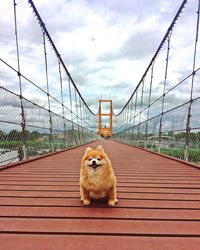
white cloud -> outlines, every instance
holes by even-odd
[[[135,1],[126,0],[122,1],[113,0],[109,1],[103,0],[98,1],[80,0],[67,1],[63,0],[57,0],[52,3],[48,0],[34,0],[35,4],[72,77],[86,101],[91,107],[93,111],[97,111],[99,98],[113,98],[113,105],[116,113],[123,107],[137,85],[172,20],[182,1],[166,0],[151,1],[147,0]],[[21,66],[22,73],[40,86],[46,88],[46,81],[44,69],[44,56],[41,31],[31,9],[25,0],[19,0],[17,8],[20,54]],[[178,82],[182,76],[182,67],[189,70],[192,65],[185,62],[191,61],[193,44],[193,39],[190,34],[194,29],[188,30],[181,18],[177,23],[177,33],[171,44],[171,54],[172,62],[169,68],[169,83]],[[16,68],[17,66],[13,18],[13,4],[11,0],[0,4],[0,42],[1,46],[0,55]],[[48,47],[47,53],[50,89],[51,93],[56,96],[60,96],[60,88],[57,59]],[[154,77],[156,96],[163,91],[158,87],[162,77],[164,79],[165,60],[166,54],[161,52],[157,64],[157,72]],[[196,7],[189,3],[182,15],[191,27],[195,20],[190,14],[195,12]],[[7,79],[2,77],[4,84],[12,88],[11,79]],[[34,92],[28,83],[23,85],[26,97],[30,88]],[[34,94],[28,96],[36,101],[37,90]],[[184,49],[179,47],[184,43]],[[67,85],[64,91],[68,91]]]

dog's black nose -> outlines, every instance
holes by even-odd
[[[94,159],[92,162],[93,165],[96,165],[96,161]]]

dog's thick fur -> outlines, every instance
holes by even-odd
[[[107,198],[109,206],[114,206],[117,201],[116,194],[116,180],[111,163],[107,155],[104,151],[103,147],[100,144],[95,150],[90,147],[87,148],[81,162],[80,179],[80,190],[81,200],[84,205],[89,205],[91,202],[90,198],[96,199]]]

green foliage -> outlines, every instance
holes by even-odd
[[[29,130],[21,131],[13,130],[8,133],[4,132],[0,130],[0,141],[28,141],[35,140],[43,136],[48,136],[48,134],[40,133],[36,131],[30,132]]]
[[[184,159],[184,149],[180,149],[174,148],[176,149],[161,149],[161,153],[171,156],[182,159]],[[192,162],[200,162],[200,149],[189,149],[188,152],[188,160]]]
[[[175,149],[177,148],[173,149],[166,149],[162,148],[160,151],[161,153],[174,157],[182,159],[184,159],[184,149]]]

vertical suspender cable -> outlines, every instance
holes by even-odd
[[[151,102],[152,86],[153,80],[154,66],[155,60],[152,64],[151,68],[151,72],[150,87],[149,91],[148,104],[148,108],[147,115],[146,124],[145,135],[145,139],[147,143],[148,135],[148,128],[150,127],[148,127],[150,112]]]
[[[19,45],[18,37],[17,22],[17,14],[16,7],[17,5],[15,0],[13,0],[14,12],[14,18],[15,36],[16,45],[17,57],[17,62],[18,70],[17,75],[18,73],[18,79],[19,83],[20,93],[19,98],[20,96],[21,114],[22,120],[21,124],[22,134],[22,138],[20,138],[23,142],[23,146],[19,147],[19,158],[20,160],[27,159],[26,142],[26,123],[24,109],[23,103],[22,86],[21,75],[20,62]],[[21,156],[22,155],[24,156]]]
[[[53,140],[53,133],[52,124],[51,107],[50,103],[49,88],[48,71],[48,67],[47,56],[46,43],[45,34],[43,31],[43,43],[44,51],[45,67],[46,80],[47,94],[48,107],[49,117],[49,122],[50,126],[49,128],[50,134],[49,136],[50,150],[52,152],[54,151]]]
[[[191,112],[193,100],[193,96],[194,82],[196,62],[197,47],[198,43],[199,30],[200,12],[200,0],[198,0],[197,20],[196,25],[195,46],[194,44],[193,66],[192,67],[192,77],[190,93],[190,100],[188,110],[187,120],[186,125],[186,135],[185,140],[184,155],[184,159],[188,161],[188,155],[190,135],[191,127],[190,129],[191,117]]]
[[[170,43],[172,32],[173,31],[171,31],[168,36],[167,43],[167,52],[165,68],[165,73],[163,85],[163,91],[162,100],[161,113],[160,117],[159,134],[159,146],[158,150],[160,153],[161,145],[162,134],[163,118],[164,107],[165,99],[165,94],[167,79],[168,71],[169,59]]]

